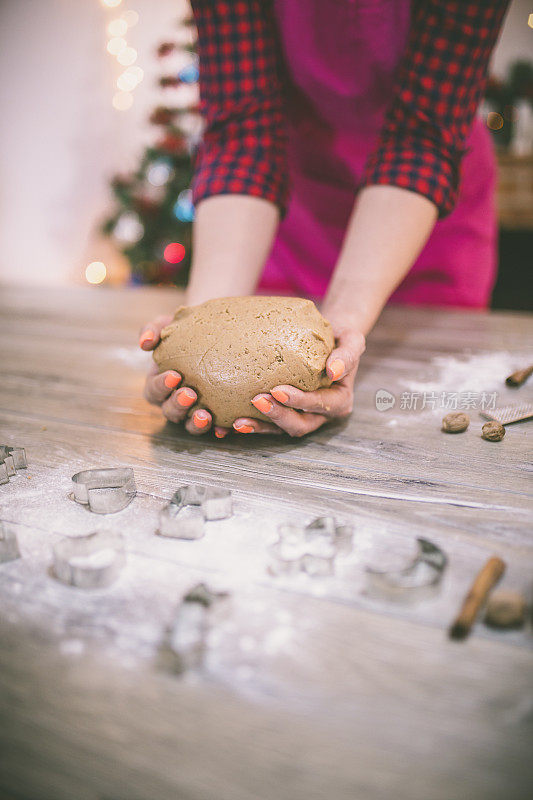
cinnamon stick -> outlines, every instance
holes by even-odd
[[[513,387],[518,387],[522,385],[528,378],[533,372],[533,365],[526,368],[517,371],[507,377],[506,382],[507,385]]]
[[[506,568],[505,562],[498,557],[491,557],[485,564],[476,577],[465,598],[459,613],[449,630],[449,638],[462,640],[467,637],[491,589],[498,583]]]

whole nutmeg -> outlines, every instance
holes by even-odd
[[[463,432],[468,428],[470,421],[469,417],[467,414],[460,412],[451,412],[444,416],[442,423],[442,431],[452,433]]]
[[[485,423],[482,427],[482,438],[489,441],[501,441],[505,435],[505,429],[503,425],[497,421],[493,420]]]
[[[486,608],[485,619],[485,623],[493,627],[504,628],[523,627],[526,616],[527,606],[525,597],[519,592],[507,590],[502,590],[494,593],[489,597]]]

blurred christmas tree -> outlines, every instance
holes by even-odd
[[[179,22],[175,41],[164,41],[157,49],[157,56],[165,63],[166,73],[159,78],[159,85],[166,95],[172,92],[172,103],[158,106],[150,116],[150,122],[159,129],[155,142],[145,150],[137,171],[127,176],[115,176],[111,184],[116,203],[116,210],[102,225],[103,234],[110,237],[130,262],[132,282],[154,284],[169,283],[186,284],[191,259],[191,231],[194,212],[191,199],[192,157],[201,132],[201,121],[198,111],[198,65],[195,50],[195,29],[191,17]]]

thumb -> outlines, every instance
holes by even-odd
[[[342,330],[337,339],[337,346],[332,352],[328,358],[326,364],[326,370],[329,377],[334,381],[338,381],[357,367],[360,358],[366,348],[365,338],[361,332],[349,329]]]
[[[173,319],[173,315],[163,315],[158,317],[151,322],[143,326],[140,332],[139,345],[143,350],[153,350],[159,342],[161,332],[163,328],[170,324]]]

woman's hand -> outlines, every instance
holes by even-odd
[[[365,339],[362,333],[351,328],[334,329],[337,345],[328,358],[326,364],[326,370],[333,382],[331,386],[311,392],[305,392],[288,385],[281,385],[273,388],[270,392],[256,395],[252,400],[253,405],[262,413],[269,417],[271,424],[251,418],[239,418],[233,423],[233,428],[240,433],[270,433],[279,434],[284,432],[294,437],[301,437],[317,429],[330,419],[347,417],[351,412],[353,405],[353,386],[360,358],[365,349]]]
[[[150,403],[160,406],[164,416],[170,421],[176,423],[184,422],[186,430],[193,435],[198,435],[206,433],[212,429],[212,416],[206,409],[195,409],[194,413],[189,417],[189,410],[197,402],[197,395],[194,389],[180,385],[183,377],[177,372],[171,369],[161,373],[154,363],[146,379],[144,391],[144,396]],[[139,345],[144,351],[151,351],[158,345],[162,329],[172,321],[173,317],[169,315],[158,317],[150,323],[143,327],[140,334]],[[222,438],[228,433],[228,428],[214,426],[215,437]]]

